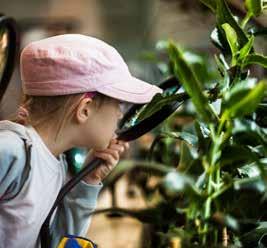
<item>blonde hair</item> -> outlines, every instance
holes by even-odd
[[[68,120],[72,117],[75,110],[78,106],[80,101],[85,93],[80,93],[76,94],[57,96],[35,96],[23,95],[21,103],[15,118],[10,119],[11,121],[25,125],[29,125],[36,126],[45,123],[57,122],[57,130],[55,140],[56,140],[60,133],[67,120]],[[97,94],[93,98],[92,104],[97,110],[109,97],[97,92]],[[24,112],[21,115],[21,110]]]

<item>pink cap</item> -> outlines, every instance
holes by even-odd
[[[65,34],[51,37],[31,43],[24,48],[21,54],[20,61],[20,67],[22,82],[22,86],[24,94],[33,95],[48,96],[92,92],[96,91],[108,96],[124,101],[134,103],[149,103],[156,93],[162,93],[162,89],[134,77],[130,73],[127,65],[116,49],[101,40],[88,36],[77,34]]]

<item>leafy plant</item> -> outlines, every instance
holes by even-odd
[[[245,1],[247,14],[242,21],[233,16],[225,0],[200,0],[212,10],[216,17],[216,27],[211,36],[212,41],[219,49],[219,54],[215,54],[215,63],[218,69],[219,75],[213,83],[207,86],[203,78],[187,60],[184,50],[173,41],[165,43],[169,56],[170,71],[178,78],[185,93],[190,97],[188,101],[193,104],[195,113],[193,122],[188,126],[184,126],[182,130],[162,129],[151,146],[151,153],[160,140],[166,138],[173,140],[179,140],[179,156],[177,160],[177,168],[152,161],[122,161],[116,170],[112,172],[105,184],[107,186],[115,181],[127,171],[138,168],[158,177],[152,201],[148,209],[134,210],[118,209],[106,209],[97,212],[114,211],[131,216],[152,226],[154,234],[151,247],[166,247],[179,239],[183,247],[267,247],[267,207],[266,189],[267,183],[267,123],[266,119],[267,107],[267,80],[250,77],[250,65],[254,64],[267,69],[267,60],[266,56],[256,53],[254,46],[255,37],[250,28],[246,28],[248,21],[252,18],[261,14],[266,5],[266,0]],[[140,114],[145,118],[166,103],[179,100],[179,94],[164,96],[156,96],[150,104],[146,106]]]

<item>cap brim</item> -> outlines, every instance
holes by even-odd
[[[163,91],[162,89],[155,85],[150,84],[139,79],[134,77],[131,77],[127,82],[123,81],[124,82],[117,82],[113,84],[108,84],[104,86],[102,84],[101,88],[97,89],[97,91],[103,94],[119,100],[132,103],[139,104],[147,103],[151,101],[155,94],[160,93],[164,92]]]

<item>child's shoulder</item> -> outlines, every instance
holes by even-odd
[[[10,199],[18,193],[25,180],[24,175],[28,174],[28,170],[29,169],[25,170],[26,166],[26,155],[25,144],[21,136],[17,133],[11,130],[5,129],[0,129],[0,200],[5,199]]]
[[[16,170],[22,170],[26,161],[26,143],[23,137],[27,138],[24,134],[25,127],[10,121],[0,121],[0,165],[2,172],[6,170],[9,171],[11,166],[16,168]]]
[[[0,150],[1,156],[3,152],[10,154],[18,155],[19,153],[24,152],[25,152],[25,145],[23,139],[16,133],[10,130],[0,130]]]

